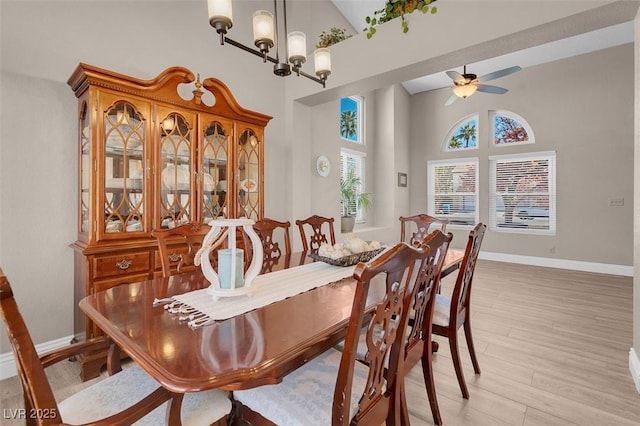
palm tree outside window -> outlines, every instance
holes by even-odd
[[[452,151],[472,149],[477,149],[478,135],[478,115],[474,113],[474,115],[466,117],[453,126],[445,139],[444,148],[445,151]]]
[[[362,98],[358,96],[353,96],[349,97],[345,97],[340,99],[340,136],[342,139],[357,143],[363,143],[362,132]]]

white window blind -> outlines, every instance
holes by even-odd
[[[347,177],[350,171],[351,172],[360,179],[360,186],[357,193],[365,192],[365,178],[364,174],[365,166],[364,162],[366,154],[365,153],[346,149],[341,149],[341,156],[340,173],[343,180]],[[356,222],[362,222],[365,220],[364,209],[355,201],[346,208],[351,213],[356,212]],[[341,211],[343,208],[341,200]]]
[[[555,234],[556,230],[555,169],[556,156],[555,152],[540,152],[533,153],[490,157],[490,229],[500,231],[546,234]]]
[[[478,158],[466,159],[428,161],[428,177],[429,181],[427,198],[428,202],[427,211],[429,215],[449,220],[451,225],[474,226],[478,221]]]

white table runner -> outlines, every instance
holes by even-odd
[[[154,301],[155,304],[166,302],[165,309],[171,313],[179,315],[179,319],[187,321],[190,327],[195,328],[212,323],[217,320],[222,320],[230,318],[324,285],[332,283],[352,276],[356,266],[346,267],[335,266],[320,262],[313,263],[281,270],[257,276],[253,281],[251,285],[253,292],[252,296],[245,296],[223,297],[217,300],[204,289],[194,291],[172,297],[172,298]]]

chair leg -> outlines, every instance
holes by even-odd
[[[464,377],[461,363],[457,338],[457,330],[454,328],[450,328],[449,341],[451,354],[457,378],[464,399],[468,399],[469,395],[468,391]]]
[[[395,417],[398,417],[400,422],[399,425],[404,426],[409,426],[410,424],[408,409],[406,398],[406,391],[404,382],[404,378],[401,378],[402,383],[396,383],[396,387],[398,394],[396,410],[399,411]],[[387,425],[392,424],[389,417],[386,422]]]
[[[474,345],[471,331],[470,320],[468,316],[464,323],[464,331],[467,344],[472,362],[474,369],[475,374],[481,374],[480,368],[478,363]]]
[[[431,343],[426,341],[422,359],[421,357],[423,375],[429,402],[434,422],[436,426],[440,426],[443,425],[439,409],[435,387],[435,383],[433,373],[433,368],[432,363],[433,359],[433,355],[430,350]]]

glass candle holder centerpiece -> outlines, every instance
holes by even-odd
[[[251,219],[244,218],[234,219],[221,219],[213,219],[209,224],[211,229],[204,238],[201,253],[201,268],[204,275],[211,285],[207,291],[216,299],[223,297],[246,295],[251,295],[251,282],[259,273],[262,265],[263,251],[262,244],[259,237],[252,226],[255,222]],[[244,254],[242,249],[237,248],[236,237],[237,227],[242,227],[243,231],[249,236],[252,246],[253,257],[250,264],[245,273],[244,266]],[[218,268],[217,272],[211,264],[209,254],[213,250],[222,246],[226,247],[218,250]]]

